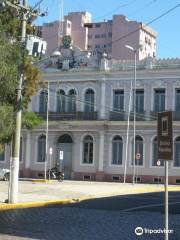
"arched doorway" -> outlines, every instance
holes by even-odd
[[[72,165],[72,144],[73,142],[71,136],[67,134],[62,134],[58,139],[57,146],[57,150],[58,154],[57,161],[60,165],[61,166],[63,166],[64,170],[64,175],[65,179],[71,179]],[[60,159],[60,151],[64,152],[63,153],[63,159]]]

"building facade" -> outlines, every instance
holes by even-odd
[[[87,12],[73,12],[65,16],[63,24],[57,21],[50,23],[44,24],[42,30],[42,34],[43,38],[47,41],[48,45],[47,49],[49,56],[59,46],[61,41],[60,39],[62,35],[61,32],[65,35],[70,35],[73,41],[73,45],[78,47],[84,51],[89,51],[94,54],[98,53],[107,52],[109,58],[116,59],[116,60],[121,59],[125,60],[129,59],[133,59],[133,55],[124,45],[129,45],[138,50],[137,51],[137,59],[141,60],[147,57],[156,57],[156,38],[157,34],[154,30],[142,23],[135,21],[131,21],[122,15],[114,15],[112,19],[107,21],[101,22],[92,23],[91,18],[91,14]],[[138,49],[139,45],[142,47]]]
[[[44,81],[49,82],[49,104],[48,115],[49,119],[48,132],[48,149],[52,146],[53,152],[51,159],[49,154],[46,168],[54,167],[60,160],[60,151],[63,151],[63,163],[66,178],[78,180],[123,181],[126,166],[126,182],[132,182],[135,160],[135,174],[137,182],[151,183],[159,181],[164,182],[164,164],[162,161],[160,166],[157,166],[157,112],[168,110],[173,110],[173,124],[174,158],[169,165],[169,182],[172,184],[180,184],[180,60],[176,59],[168,60],[152,60],[138,62],[137,67],[137,78],[136,89],[130,90],[134,80],[133,73],[133,62],[129,61],[115,61],[102,59],[101,64],[99,69],[84,67],[63,71],[52,67],[43,69],[43,75]],[[33,97],[32,101],[30,105],[30,110],[36,112],[45,119],[44,124],[30,131],[23,129],[22,131],[20,160],[20,175],[26,177],[43,177],[45,166],[46,132],[47,104],[48,89],[41,89],[37,96]],[[136,161],[133,156],[134,133],[133,122],[134,117],[133,112],[133,100],[130,106],[130,94],[132,99],[134,90],[136,93],[136,114],[135,151],[141,156]],[[10,145],[7,144],[5,153],[0,155],[0,167],[8,167],[10,156]],[[130,120],[129,132],[127,132],[129,107],[130,107],[129,121]]]

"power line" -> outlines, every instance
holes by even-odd
[[[122,8],[124,8],[132,4],[133,3],[134,3],[138,0],[135,0],[131,1],[125,4],[122,4],[118,6],[114,9],[112,11],[108,12],[105,14],[101,16],[94,19],[94,21],[98,20],[113,14],[114,13],[118,10]]]
[[[147,8],[157,2],[159,0],[151,0],[151,1],[147,3],[142,7],[136,10],[129,14],[127,15],[130,16],[134,15],[143,10]]]
[[[159,16],[153,19],[145,24],[143,25],[148,26],[153,23],[165,16],[169,14],[169,13],[173,11],[177,8],[180,7],[180,4],[178,4],[176,5]],[[130,35],[135,33],[135,32],[139,31],[139,26],[138,28],[134,30],[119,38],[111,42],[112,43],[114,43],[120,41]]]
[[[145,24],[143,25],[146,26],[147,26],[155,22],[163,17],[167,15],[171,12],[178,8],[179,6],[180,8],[180,4],[178,4],[173,7],[169,9],[165,12],[163,13],[159,16],[153,19]],[[126,34],[115,40],[108,43],[107,45],[110,44],[112,44],[120,41],[133,34],[137,32],[138,30],[139,32],[139,26],[138,28]],[[82,53],[78,55],[76,55],[76,57],[85,56]],[[54,49],[57,50],[57,47]],[[40,60],[42,61],[45,59]]]

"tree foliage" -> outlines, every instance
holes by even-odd
[[[14,131],[15,123],[14,125],[15,117],[17,93],[17,88],[20,76],[20,67],[23,61],[24,65],[25,80],[23,83],[22,95],[23,108],[25,112],[23,118],[23,127],[30,129],[40,123],[41,121],[35,114],[26,112],[26,109],[31,98],[37,91],[41,82],[41,78],[38,69],[32,64],[32,60],[25,50],[22,55],[22,51],[23,47],[20,42],[21,28],[21,14],[16,10],[10,7],[6,7],[0,14],[0,117],[0,142],[3,143],[8,142],[11,138]],[[27,33],[33,32],[33,28],[30,23],[27,26]]]
[[[19,66],[20,58],[19,47],[16,43],[12,45],[4,36],[1,36],[0,39],[0,103],[4,105],[4,104],[13,105],[15,101],[15,92],[17,87],[19,75]]]

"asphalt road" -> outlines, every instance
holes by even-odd
[[[60,205],[37,208],[13,210],[0,212],[0,240],[36,239],[59,240],[134,240],[138,239],[143,240],[149,239],[154,240],[164,240],[164,234],[144,234],[141,236],[136,236],[135,231],[136,227],[141,227],[144,229],[164,229],[164,220],[163,193],[149,193],[147,194],[140,194],[128,195],[87,200],[82,202],[71,205],[59,206]],[[169,240],[180,240],[180,192],[170,192],[169,195],[170,208],[169,225],[169,229],[173,229],[173,233],[169,235]]]
[[[146,211],[164,213],[164,193],[160,192],[156,193],[135,194],[131,195],[124,195],[112,197],[108,197],[96,199],[93,199],[74,204],[73,203],[73,207],[79,208],[90,209],[99,209],[103,210],[122,211],[127,212],[142,211]],[[180,214],[180,192],[169,192],[169,213],[172,214]]]

